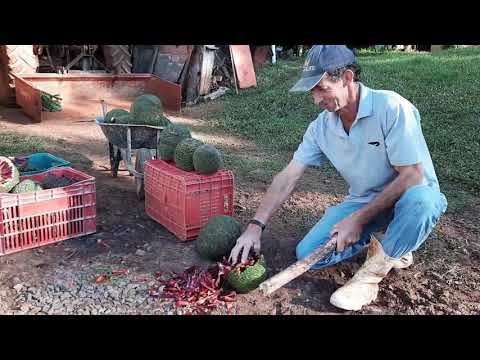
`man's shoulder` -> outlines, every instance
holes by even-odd
[[[331,113],[325,110],[323,110],[309,125],[310,127],[321,128],[326,124],[328,123],[328,120],[331,115]]]
[[[306,131],[306,135],[309,136],[314,137],[318,139],[321,135],[327,132],[333,121],[330,121],[330,118],[333,114],[325,110],[324,110],[312,121],[309,124]]]
[[[414,107],[414,105],[407,99],[401,95],[394,91],[390,90],[386,90],[370,89],[373,99],[373,104],[374,108],[378,109],[391,110],[395,110],[401,107]]]

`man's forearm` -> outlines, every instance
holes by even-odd
[[[352,216],[358,220],[362,225],[366,225],[382,212],[394,206],[396,202],[403,194],[407,190],[412,186],[420,184],[423,178],[421,171],[409,171],[404,173],[400,173],[371,203],[353,213]]]
[[[263,199],[255,215],[255,219],[259,220],[264,223],[266,223],[270,217],[274,214],[283,203],[290,195],[294,188],[297,181],[288,181],[286,176],[281,173],[276,176]]]

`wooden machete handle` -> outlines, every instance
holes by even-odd
[[[329,241],[306,257],[296,262],[284,270],[263,282],[259,286],[260,291],[266,296],[271,294],[291,281],[307,271],[315,264],[335,250],[336,246],[337,235],[335,234]]]

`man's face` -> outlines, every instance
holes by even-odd
[[[343,77],[337,81],[333,81],[327,74],[311,91],[314,103],[321,108],[330,112],[334,112],[338,111],[342,108],[347,105],[348,95],[348,90],[345,82]]]

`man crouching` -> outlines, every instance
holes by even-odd
[[[422,132],[420,113],[409,101],[392,91],[370,89],[359,81],[360,68],[353,53],[344,45],[316,45],[308,52],[301,78],[290,91],[295,92],[311,92],[314,103],[324,110],[309,126],[291,162],[274,178],[255,215],[231,252],[230,259],[231,263],[245,262],[251,249],[258,253],[261,246],[261,235],[267,221],[290,195],[300,177],[309,166],[322,166],[328,159],[350,186],[347,198],[339,205],[327,209],[324,215],[297,246],[296,251],[298,259],[304,258],[337,234],[337,250],[316,264],[312,269],[321,269],[352,257],[368,246],[366,262],[347,283],[332,294],[330,301],[336,307],[347,310],[359,310],[376,299],[380,282],[392,268],[406,268],[414,262],[412,254],[426,239],[447,207],[447,200],[441,192],[427,145]],[[388,227],[381,242],[372,235],[384,227]]]

